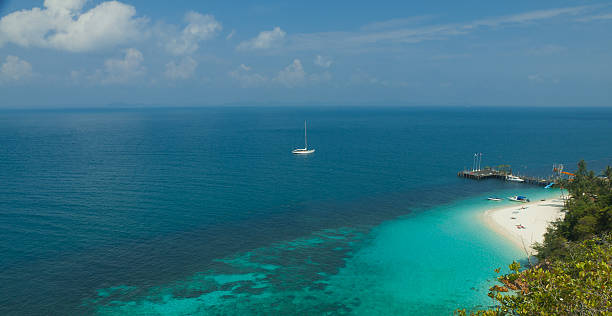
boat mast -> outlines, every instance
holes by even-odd
[[[307,132],[306,123],[306,119],[304,123],[305,131],[305,149],[307,149]]]

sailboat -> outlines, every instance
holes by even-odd
[[[303,148],[298,148],[293,150],[292,153],[295,154],[310,154],[315,152],[315,149],[308,149],[307,140],[307,133],[306,120],[304,123],[304,129],[305,143],[305,147]]]

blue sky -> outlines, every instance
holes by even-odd
[[[0,108],[104,106],[111,104],[182,106],[233,104],[256,105],[298,105],[319,104],[342,105],[454,105],[529,106],[612,106],[612,3],[597,1],[387,1],[383,2],[359,1],[173,1],[126,0],[120,1],[84,0],[0,0]]]

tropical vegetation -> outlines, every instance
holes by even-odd
[[[575,175],[568,179],[558,181],[559,186],[568,191],[569,195],[564,207],[565,215],[563,219],[552,224],[548,229],[543,243],[536,245],[538,264],[522,269],[520,263],[514,262],[509,266],[511,272],[498,278],[499,284],[490,288],[488,294],[494,301],[494,306],[486,310],[469,311],[459,310],[455,313],[464,315],[612,315],[612,168],[608,166],[601,175],[597,176],[593,171],[587,171],[586,162],[580,161]]]

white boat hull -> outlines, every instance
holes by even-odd
[[[506,176],[506,180],[508,181],[517,182],[522,182],[526,181],[524,180],[519,177],[511,175],[507,175],[509,176]]]
[[[526,203],[530,201],[527,199],[519,199],[515,197],[508,197],[508,200],[516,202]]]
[[[315,152],[315,149],[296,149],[291,152],[294,154],[310,154]]]

